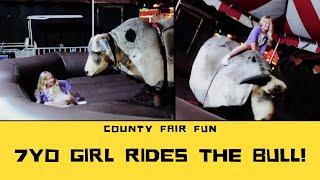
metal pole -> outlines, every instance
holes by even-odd
[[[279,38],[275,48],[270,59],[269,64],[271,64],[274,57],[276,51],[278,47],[281,40],[281,38]]]
[[[125,22],[124,21],[124,8],[122,4],[121,6],[121,23]]]
[[[95,32],[94,33],[95,29],[95,2],[96,1],[92,0],[92,38],[94,36]]]
[[[191,49],[192,46],[195,40],[202,25],[204,20],[204,18],[202,18],[199,24],[195,33],[189,46],[186,52],[186,56],[188,54]]]
[[[32,27],[32,23],[30,18],[28,21],[28,25],[29,37],[31,42],[31,46],[35,45],[34,44],[33,39]]]
[[[177,4],[176,5],[175,10],[176,12],[181,2],[181,0],[178,0]]]

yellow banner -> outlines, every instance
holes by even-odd
[[[1,143],[0,148],[0,164],[1,170],[0,179],[5,180],[27,179],[38,180],[58,179],[60,180],[81,179],[191,179],[296,179],[319,179],[320,155],[320,143],[317,139],[320,135],[320,122],[192,122],[129,122],[69,122],[0,122]]]

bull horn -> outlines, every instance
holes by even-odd
[[[107,52],[111,51],[109,44],[106,39],[100,39],[99,41],[98,39],[98,44],[102,51]]]
[[[271,77],[267,74],[260,74],[262,75],[258,75],[251,77],[247,78],[241,81],[240,84],[244,84],[244,83],[257,85],[262,86],[266,85],[271,79]]]

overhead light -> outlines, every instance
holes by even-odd
[[[220,34],[218,33],[214,33],[215,38],[216,37],[220,37]]]
[[[159,8],[160,6],[160,4],[155,4],[157,3],[153,4],[154,9],[155,8]]]

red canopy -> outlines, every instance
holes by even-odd
[[[237,20],[248,27],[253,27],[257,22],[251,19],[251,15],[258,19],[259,19],[263,16],[271,16],[275,21],[277,23],[281,22],[283,24],[277,24],[280,29],[281,33],[285,34],[285,37],[281,37],[281,43],[285,43],[289,45],[293,45],[299,48],[302,48],[309,51],[320,53],[320,48],[317,42],[320,42],[320,0],[247,0],[202,0],[209,5],[214,6],[218,10],[224,12],[231,17]],[[284,16],[285,21],[278,21],[276,20]],[[275,38],[279,37],[277,34]]]

